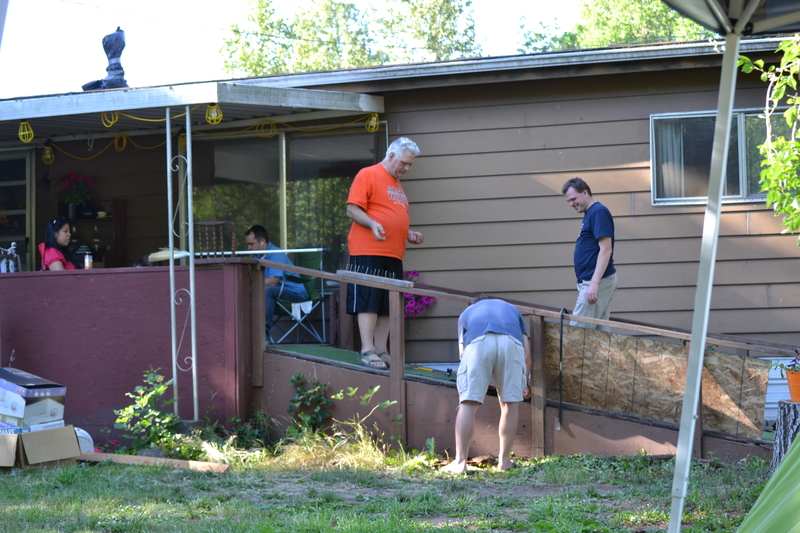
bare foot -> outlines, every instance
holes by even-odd
[[[377,354],[377,355],[385,364],[387,368],[390,366],[391,360],[390,353],[389,355],[388,351],[384,351]]]
[[[500,460],[498,463],[498,469],[502,471],[503,470],[509,470],[517,467],[516,463],[515,463],[509,459],[504,459],[506,460]]]
[[[441,468],[441,471],[453,474],[459,475],[465,473],[467,470],[467,466],[466,461],[463,462],[459,462],[455,460],[445,466]]]

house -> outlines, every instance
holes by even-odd
[[[182,127],[189,130],[196,218],[234,220],[241,232],[251,223],[263,222],[282,246],[323,245],[330,251],[325,270],[333,271],[343,263],[348,223],[342,210],[349,182],[357,169],[381,159],[388,139],[408,135],[423,149],[403,183],[411,204],[412,226],[425,233],[425,244],[408,250],[405,266],[421,271],[423,283],[467,291],[481,291],[556,308],[572,308],[575,298],[572,252],[580,220],[560,195],[563,182],[580,174],[615,217],[617,232],[615,259],[621,281],[612,306],[612,317],[678,328],[690,328],[697,275],[705,192],[703,178],[708,163],[721,60],[720,44],[703,42],[593,50],[369,68],[191,84],[0,100],[0,179],[19,189],[17,205],[7,206],[5,231],[0,230],[0,242],[26,242],[26,269],[35,271],[38,259],[32,250],[48,220],[57,214],[58,178],[69,171],[96,177],[95,208],[113,212],[113,201],[125,211],[124,244],[117,231],[101,240],[108,247],[125,248],[125,266],[167,243],[168,214],[165,175],[185,162],[166,156],[167,137],[176,154]],[[755,152],[765,87],[756,75],[740,76],[736,96],[736,125],[726,187],[709,332],[798,344],[797,314],[800,303],[796,237],[781,234],[781,226],[758,193]],[[464,304],[441,301],[408,324],[408,361],[456,361],[455,321]],[[770,59],[779,39],[745,40],[741,52]],[[12,317],[7,309],[0,318],[3,364],[9,360]],[[222,124],[203,123],[211,104],[220,104]],[[19,127],[27,119],[37,142],[21,143]],[[52,165],[42,161],[48,140],[56,148]],[[149,122],[170,115],[173,126]]]

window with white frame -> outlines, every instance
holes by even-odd
[[[654,205],[706,204],[716,113],[704,113],[651,115],[651,171],[652,181],[651,198]],[[761,157],[757,147],[764,142],[766,134],[765,120],[757,110],[734,111],[732,118],[727,165],[723,189],[723,201],[727,203],[763,201],[765,194],[760,192],[759,180]],[[786,127],[781,114],[777,113],[772,120],[774,134],[786,134]]]

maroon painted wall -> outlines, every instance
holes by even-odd
[[[132,402],[124,395],[142,383],[144,370],[161,367],[161,375],[171,376],[171,351],[169,293],[169,271],[167,267],[153,267],[8,274],[0,275],[0,345],[2,366],[8,366],[12,349],[15,353],[14,367],[60,383],[67,387],[65,422],[89,431],[96,443],[106,442],[101,429],[114,427],[114,411]],[[252,261],[244,260],[234,264],[199,265],[196,270],[199,418],[226,421],[233,416],[248,417],[246,409],[249,404],[252,339],[251,316],[251,281],[263,280],[263,275]],[[193,417],[191,372],[178,372],[180,416],[185,420]],[[182,293],[183,303],[177,310],[178,340],[188,311],[188,297]],[[188,267],[177,267],[176,287],[188,287]],[[187,367],[183,360],[191,355],[188,323],[180,359],[182,367]]]

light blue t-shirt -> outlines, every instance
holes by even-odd
[[[527,333],[526,325],[522,316],[516,307],[502,300],[496,299],[485,299],[471,305],[460,315],[458,322],[458,333],[460,342],[464,347],[477,338],[487,333],[510,335],[524,343],[524,337]]]
[[[288,265],[293,265],[293,264],[286,254],[281,252],[282,253],[275,253],[265,254],[260,258]],[[276,268],[268,267],[265,271],[265,278],[276,278],[285,279],[285,271]],[[284,282],[284,288],[294,292],[306,291],[302,284],[286,280]],[[279,250],[281,249],[270,242],[268,245],[267,250]]]

